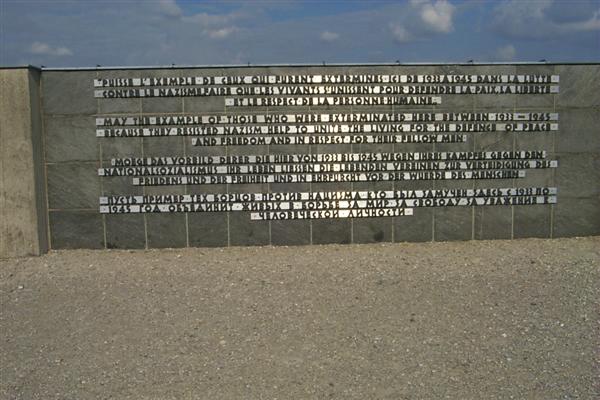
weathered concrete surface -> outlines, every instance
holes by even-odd
[[[48,185],[50,235],[53,249],[102,248],[222,247],[231,246],[472,240],[477,239],[543,238],[600,235],[600,137],[597,133],[600,122],[600,65],[509,64],[505,65],[447,65],[395,66],[388,65],[189,68],[124,69],[106,70],[44,70],[42,82]],[[459,144],[436,144],[435,151],[547,150],[549,160],[559,160],[558,168],[528,170],[524,178],[514,180],[358,182],[338,182],[307,184],[192,185],[188,186],[133,187],[130,177],[97,177],[96,168],[110,164],[110,158],[199,155],[233,155],[341,152],[391,152],[434,151],[432,144],[374,145],[337,145],[217,146],[211,147],[191,146],[188,137],[95,138],[95,116],[107,115],[118,116],[167,114],[208,115],[218,113],[267,112],[267,107],[244,110],[224,106],[224,96],[97,99],[93,97],[93,79],[100,77],[115,78],[329,74],[477,74],[560,75],[560,92],[555,94],[489,95],[444,95],[442,104],[434,107],[440,112],[555,112],[559,114],[559,131],[517,133],[497,132],[466,132],[467,142]],[[154,194],[254,192],[380,190],[471,188],[474,183],[478,187],[558,187],[558,201],[556,205],[416,208],[414,216],[403,218],[365,218],[334,220],[251,221],[248,214],[239,212],[127,215],[99,215],[97,198],[102,195]],[[268,107],[268,113],[376,112],[424,111],[419,108],[342,106]]]
[[[13,257],[28,255],[38,255],[47,251],[46,215],[43,176],[43,160],[39,87],[39,72],[29,68],[0,69],[0,222],[0,258]]]
[[[23,69],[2,70],[2,114],[1,139],[2,175],[0,185],[0,257],[43,253],[49,241],[53,249],[92,248],[143,248],[389,242],[488,239],[574,237],[600,234],[600,136],[596,133],[600,120],[600,64],[576,65],[532,65],[333,66],[202,68],[135,70],[82,70],[60,71],[44,70],[40,77],[39,70]],[[208,114],[225,111],[223,97],[148,98],[140,99],[94,99],[92,81],[99,76],[125,78],[159,76],[237,76],[275,74],[342,74],[370,72],[420,74],[560,74],[560,92],[552,95],[450,96],[435,110],[446,111],[543,111],[559,113],[559,131],[529,134],[467,133],[469,140],[460,146],[439,144],[435,150],[547,150],[549,159],[558,159],[559,168],[530,170],[524,179],[476,183],[484,187],[508,187],[549,186],[558,188],[558,201],[556,205],[469,207],[419,209],[415,216],[406,218],[378,218],[347,220],[251,221],[246,213],[206,213],[147,215],[99,215],[97,198],[102,195],[142,194],[142,187],[133,187],[128,177],[99,178],[96,170],[112,158],[174,155],[236,155],[302,152],[349,152],[353,147],[340,145],[315,146],[300,149],[296,146],[219,146],[207,149],[189,145],[189,138],[179,137],[143,138],[95,138],[95,115],[151,115],[160,113]],[[452,181],[421,181],[417,186],[412,182],[347,183],[337,182],[308,186],[279,184],[263,185],[215,185],[180,187],[150,187],[143,189],[150,194],[184,193],[209,193],[309,190],[339,191],[353,188],[386,190],[468,187],[474,182]],[[431,145],[389,147],[373,146],[356,147],[353,151],[434,151]],[[326,111],[316,106],[300,110],[275,107],[268,112],[318,112]],[[339,107],[325,110],[346,112],[365,110],[361,108]],[[400,110],[386,107],[377,110]]]
[[[600,236],[575,239],[450,242],[446,243],[198,249],[139,251],[60,251],[40,257],[0,261],[0,399],[142,399],[146,400],[203,399],[572,399],[600,399],[598,322],[600,317]]]

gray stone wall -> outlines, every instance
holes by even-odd
[[[39,89],[40,83],[40,71],[32,68],[0,69],[0,258],[42,254],[46,252],[48,247],[47,238],[45,187]]]
[[[296,67],[257,67],[43,71],[41,84],[50,241],[51,248],[142,248],[212,246],[281,245],[525,238],[529,237],[549,238],[600,234],[600,65],[537,65],[352,66]],[[537,74],[560,75],[560,93],[549,95],[488,95],[446,96],[442,105],[410,107],[409,111],[559,112],[559,131],[533,134],[502,133],[470,134],[466,143],[458,144],[262,146],[233,146],[191,147],[189,137],[95,138],[95,117],[168,114],[277,113],[290,111],[283,107],[258,107],[243,110],[224,106],[224,97],[94,99],[92,79],[116,77],[291,75],[308,74]],[[188,155],[228,155],[289,153],[522,150],[548,150],[548,159],[559,160],[559,168],[529,170],[526,177],[518,180],[448,180],[444,181],[221,185],[144,187],[131,185],[131,177],[100,178],[96,169],[109,166],[110,158]],[[523,187],[528,186],[558,187],[558,204],[527,206],[508,206],[421,208],[411,217],[266,221],[251,221],[247,212],[139,214],[99,214],[99,197],[103,195],[355,190],[382,190],[497,187]],[[294,107],[294,112],[405,111],[397,106],[359,107]]]

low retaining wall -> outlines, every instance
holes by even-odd
[[[400,65],[243,67],[70,70],[44,70],[41,74],[41,106],[50,248],[155,248],[162,247],[276,245],[565,237],[600,234],[600,66],[596,64],[522,64],[518,65]]]

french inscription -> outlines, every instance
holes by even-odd
[[[293,85],[314,84],[360,84],[413,83],[453,84],[476,83],[493,83],[497,84],[504,83],[527,84],[531,83],[542,84],[559,83],[559,75],[404,75],[384,74],[380,75],[368,74],[360,75],[282,75],[248,76],[193,77],[166,77],[144,78],[102,78],[94,80],[94,87],[126,87],[149,86],[183,86],[206,85],[230,85],[289,84]]]

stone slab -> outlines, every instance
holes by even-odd
[[[473,207],[450,207],[446,208],[434,208],[434,241],[472,240],[473,227],[472,223],[474,214]]]
[[[49,211],[49,229],[51,237],[51,249],[75,249],[80,248],[101,249],[105,248],[102,217],[97,211]]]
[[[232,246],[270,245],[269,221],[251,221],[249,212],[231,212],[229,216],[229,244]]]
[[[97,160],[99,156],[99,147],[100,143],[94,133],[96,128],[95,127],[94,119],[83,115],[46,115],[44,119],[45,138],[46,148],[46,162],[93,161]]]
[[[513,233],[513,238],[517,239],[522,238],[551,238],[551,223],[552,205],[536,205],[535,207],[523,206],[514,206]]]
[[[97,112],[97,101],[94,97],[92,81],[96,76],[96,71],[46,71],[42,73],[42,105],[44,114],[79,115],[91,115]]]
[[[293,220],[289,221],[271,221],[271,245],[282,245],[286,246],[295,245],[307,245],[311,244],[311,221],[307,220]]]
[[[212,212],[210,213],[188,213],[188,220],[189,245],[192,247],[226,247],[228,244],[228,216],[226,212]]]
[[[484,206],[475,208],[473,238],[482,240],[501,239],[511,239],[512,235],[513,207],[509,206]]]
[[[142,249],[146,247],[146,236],[144,218],[144,214],[129,214],[125,215],[105,215],[106,241],[106,248],[111,249]]]
[[[427,242],[433,240],[433,218],[434,208],[418,208],[413,210],[413,216],[395,217],[394,220],[394,242]]]
[[[167,214],[146,214],[147,246],[150,248],[175,248],[186,247],[187,241],[185,214],[181,213]]]
[[[564,237],[583,236],[600,235],[600,198],[596,196],[591,198],[562,198],[554,207],[553,230],[553,237]]]
[[[350,219],[316,219],[312,221],[312,244],[347,244],[351,243],[351,225],[352,223]]]
[[[101,193],[100,184],[100,178],[97,174],[97,169],[98,165],[95,163],[61,163],[47,165],[48,187],[48,205],[50,209],[62,210],[67,209],[97,209],[98,205],[98,199]]]
[[[17,69],[0,69],[0,233],[0,258],[16,257],[30,255],[39,255],[46,252],[48,247],[47,236],[47,217],[43,170],[43,145],[39,87],[40,83],[40,71],[25,68]]]

